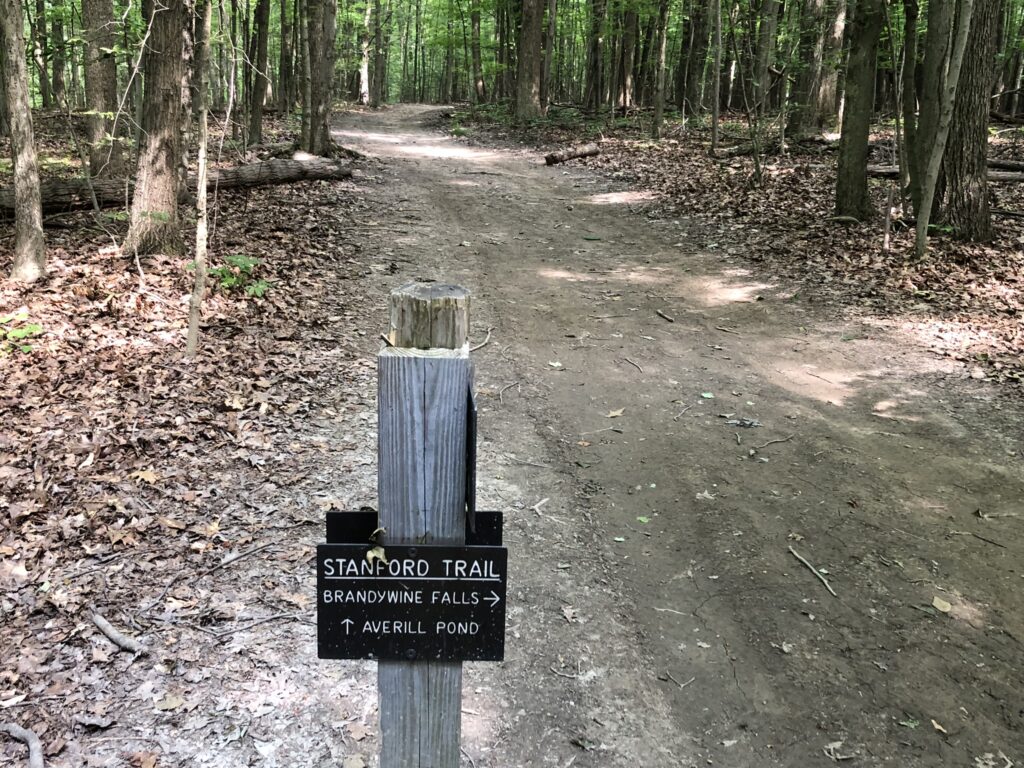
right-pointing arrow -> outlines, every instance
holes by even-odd
[[[501,599],[497,593],[492,590],[491,595],[484,598],[486,601],[490,602],[492,608],[496,606]]]

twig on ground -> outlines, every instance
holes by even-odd
[[[264,544],[230,557],[200,573],[199,577],[210,575],[220,569],[275,545],[278,542],[269,542]]]
[[[680,412],[673,417],[673,421],[678,421],[678,419],[688,411],[695,406],[691,404],[682,409]]]
[[[636,368],[642,373],[644,373],[643,369],[640,365],[629,358],[625,356],[624,361],[632,365]]]
[[[29,752],[28,768],[43,768],[44,766],[42,745],[37,735],[30,730],[23,728],[12,722],[4,722],[0,724],[0,732],[6,733],[13,738],[27,745]]]
[[[560,677],[571,679],[578,679],[579,675],[577,674],[571,674],[562,672],[556,669],[553,664],[549,668],[551,672]]]
[[[550,500],[548,497],[546,497],[530,508],[539,516],[541,515],[540,508]]]
[[[90,608],[90,615],[93,622],[108,639],[122,649],[138,655],[144,655],[148,654],[148,649],[137,640],[124,634],[115,628],[101,615],[94,609]]]
[[[793,439],[797,435],[793,434],[781,439],[776,439],[770,440],[761,445],[755,446],[752,450],[759,450],[764,448],[770,445],[774,444],[787,442]]]
[[[737,445],[741,445],[742,444],[740,434],[737,432],[734,433],[736,439]]]
[[[513,463],[526,466],[530,466],[539,468],[552,469],[550,465],[541,464],[524,460],[520,460],[513,457],[509,459]]]
[[[179,573],[172,577],[161,592],[156,599],[140,610],[136,616],[141,616],[147,613],[160,603],[170,590],[181,578],[183,574]]]
[[[715,326],[715,329],[724,332],[737,335],[741,335],[740,332],[730,328],[722,326]]]
[[[816,576],[833,596],[838,597],[838,596],[826,578],[807,560],[802,556],[790,545],[789,552],[792,554]]]
[[[655,607],[653,610],[657,612],[662,612],[671,613],[682,616],[686,616],[690,614],[673,609],[667,608],[663,608]]]
[[[492,327],[487,330],[486,336],[483,342],[470,348],[470,352],[476,351],[482,348],[487,345],[490,341],[492,332],[493,332],[494,328]]]
[[[958,535],[968,535],[990,544],[1005,549],[1005,545],[1001,543],[970,531],[960,531],[952,530],[948,532],[947,536]]]
[[[656,314],[664,319],[669,322],[674,323],[676,319],[659,309],[656,310]]]
[[[682,689],[686,687],[695,681],[695,676],[691,677],[687,682],[681,683],[671,674],[671,672],[666,671],[665,675],[667,680],[669,680],[675,683]]]
[[[503,387],[499,392],[499,403],[503,405],[503,396],[504,392],[513,387],[519,385],[520,382],[516,381]]]
[[[476,764],[471,755],[467,752],[465,748],[460,746],[460,751],[463,756],[468,760],[472,768],[476,768]]]
[[[616,427],[608,427],[597,430],[584,432],[580,433],[580,436],[591,435],[596,434],[607,431],[612,431],[620,434],[624,431],[620,428]]]
[[[240,631],[248,630],[269,622],[281,620],[303,620],[302,615],[291,613],[283,613],[269,616],[256,620],[246,625],[236,627],[214,634],[213,637],[218,640],[222,639]]]

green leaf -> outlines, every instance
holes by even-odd
[[[636,520],[642,524],[646,524],[650,522],[650,518],[646,516],[637,516]]]

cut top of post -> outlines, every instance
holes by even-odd
[[[457,285],[413,282],[392,290],[390,300],[390,325],[388,338],[395,347],[426,349],[435,348],[460,349],[467,343],[468,335],[470,294],[468,290]]]

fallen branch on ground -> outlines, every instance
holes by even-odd
[[[594,156],[600,154],[600,150],[597,144],[592,143],[586,145],[570,148],[556,152],[550,153],[544,157],[546,165],[553,165],[575,159]]]
[[[1016,171],[991,170],[991,166],[987,176],[988,181],[997,182],[1006,182],[1017,183],[1024,182],[1024,172]],[[868,176],[887,178],[899,178],[899,168],[895,166],[868,165]]]
[[[826,588],[833,596],[838,597],[838,596],[827,580],[811,563],[798,553],[790,546],[788,551],[792,554],[804,565],[823,583]]]
[[[210,172],[207,184],[208,191],[284,184],[310,180],[334,180],[348,178],[352,175],[350,164],[322,157],[296,153],[291,159],[273,159]],[[114,207],[126,205],[131,200],[134,189],[134,180],[77,178],[43,183],[40,188],[43,211],[53,212],[92,208],[90,184],[100,207]],[[14,206],[13,188],[3,186],[0,190],[0,209],[13,212]],[[194,193],[196,181],[191,177],[185,200]]]
[[[29,749],[29,768],[43,768],[44,764],[42,746],[38,736],[30,730],[21,727],[11,722],[0,723],[0,732],[6,733],[13,738],[26,744]]]
[[[122,649],[138,655],[147,655],[149,650],[138,641],[124,634],[112,626],[104,617],[94,610],[90,611],[92,621],[109,640]]]

